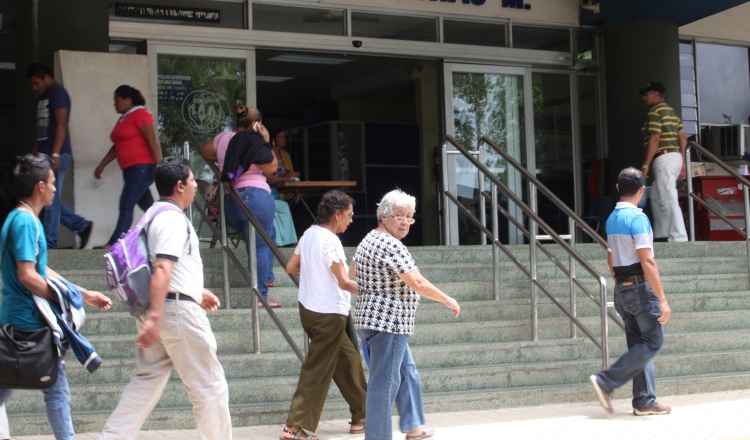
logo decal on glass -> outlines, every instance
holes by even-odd
[[[222,123],[230,116],[229,107],[224,97],[218,94],[204,90],[197,90],[189,94],[183,102],[182,109],[182,115],[184,121],[191,131],[202,133],[212,134],[221,131]]]

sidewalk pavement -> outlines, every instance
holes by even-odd
[[[592,391],[592,401],[583,403],[561,404],[527,407],[445,413],[427,414],[427,428],[437,429],[434,440],[460,440],[471,439],[484,440],[531,439],[610,440],[685,439],[706,440],[721,439],[750,440],[750,390],[735,390],[712,393],[662,397],[659,402],[672,406],[672,413],[668,415],[639,417],[633,415],[629,399],[612,400],[616,413],[610,416],[601,408]],[[234,440],[277,440],[281,433],[281,424],[234,428]],[[348,420],[322,421],[316,433],[323,440],[362,440],[365,436],[348,434]],[[175,430],[171,431],[142,431],[137,440],[191,440],[199,438],[195,430]],[[11,438],[18,440],[54,440],[54,436],[24,436]],[[97,438],[98,433],[77,434],[78,440],[92,440]],[[404,434],[394,430],[394,440],[404,439]],[[618,394],[623,396],[627,391],[623,388]],[[398,421],[394,419],[394,425],[398,430]]]

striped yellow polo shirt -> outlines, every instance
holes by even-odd
[[[651,135],[655,134],[660,135],[660,140],[657,152],[666,149],[679,148],[678,133],[683,127],[681,120],[670,106],[663,101],[650,109],[647,116],[647,119],[643,126],[642,131],[644,139],[644,145],[647,147]]]

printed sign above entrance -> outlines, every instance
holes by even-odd
[[[526,3],[522,0],[501,0],[502,6],[504,8],[531,10],[531,4]],[[476,6],[480,6],[485,4],[487,0],[460,0],[461,3],[466,4],[471,4]],[[429,0],[434,2],[457,3],[457,0]]]
[[[126,3],[115,3],[115,16],[124,17],[150,19],[212,23],[220,24],[220,10],[177,6],[167,6],[149,5]]]

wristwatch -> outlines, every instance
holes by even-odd
[[[60,154],[58,153],[52,153],[52,155],[51,156],[55,158],[60,158]]]

